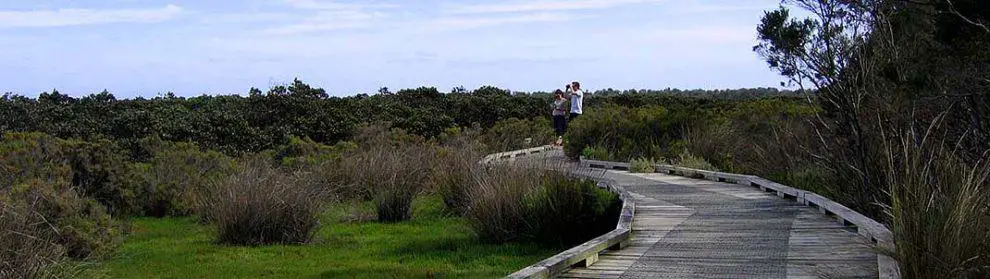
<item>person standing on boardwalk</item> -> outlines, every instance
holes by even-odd
[[[553,126],[557,136],[557,139],[554,144],[556,146],[562,146],[563,142],[563,138],[562,137],[566,131],[567,127],[567,116],[568,110],[567,99],[564,92],[558,89],[554,93],[554,98],[552,116]]]
[[[581,90],[580,83],[575,81],[568,85],[567,86],[567,91],[570,95],[569,98],[571,105],[570,113],[570,117],[569,121],[572,121],[583,113],[583,102],[584,92],[585,91]]]

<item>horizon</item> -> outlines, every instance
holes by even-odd
[[[164,92],[146,96],[144,95],[122,97],[110,90],[103,90],[82,94],[77,94],[67,93],[55,88],[54,89],[36,93],[31,95],[12,92],[0,92],[0,96],[8,95],[15,96],[22,96],[32,98],[36,98],[41,94],[50,94],[54,92],[77,99],[106,92],[110,94],[117,100],[123,100],[140,98],[151,99],[159,97],[164,97],[170,94],[180,98],[194,98],[204,96],[235,96],[248,97],[250,92],[251,88],[244,92],[220,93],[206,93],[194,95],[179,95],[172,92]],[[590,94],[595,94],[601,91],[606,91],[610,90],[619,92],[634,91],[640,92],[643,91],[654,92],[677,91],[685,92],[696,91],[704,91],[708,93],[719,91],[752,90],[770,89],[782,92],[798,92],[802,90],[796,89],[780,87],[756,87],[722,88],[707,89],[699,88],[619,88],[605,87],[607,88],[591,89],[584,90]],[[422,88],[431,88],[435,89],[442,94],[451,94],[456,87],[446,90],[432,86],[418,86],[420,87],[402,88],[388,88],[390,92],[394,94],[404,90],[414,90]],[[353,97],[363,94],[370,96],[381,94],[376,90],[372,92],[364,92],[345,94],[337,94],[327,91],[328,97],[338,97],[342,98]],[[551,94],[553,91],[526,91],[503,88],[496,87],[496,88],[508,91],[512,94]],[[483,85],[477,88],[464,88],[468,93],[491,85]],[[309,85],[314,89],[326,89],[321,87],[313,86],[305,81],[299,80],[303,83]],[[272,88],[253,88],[260,90],[265,94]],[[291,82],[274,85],[277,86],[290,86]]]
[[[408,1],[385,0],[363,3],[352,1],[284,0],[216,1],[204,4],[189,0],[160,1],[109,0],[101,3],[81,4],[66,0],[27,1],[17,0],[0,4],[0,46],[5,49],[0,58],[0,92],[32,97],[54,90],[77,98],[107,90],[117,98],[154,97],[170,92],[183,97],[207,95],[245,95],[250,88],[264,89],[298,80],[327,91],[328,95],[340,97],[374,93],[383,86],[394,90],[433,87],[444,93],[453,87],[478,88],[486,85],[521,92],[548,92],[576,79],[591,91],[608,88],[707,90],[726,90],[756,88],[797,89],[779,85],[783,79],[752,51],[757,24],[764,11],[780,7],[779,1],[692,0],[688,1],[641,0],[510,1],[477,0],[456,2],[424,0]]]

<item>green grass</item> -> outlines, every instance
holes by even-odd
[[[297,246],[230,247],[212,244],[213,235],[210,227],[197,224],[195,218],[176,218],[160,219],[140,218],[131,220],[132,233],[113,259],[90,268],[85,277],[135,278],[499,278],[557,253],[556,249],[529,243],[513,243],[502,245],[483,244],[476,239],[465,220],[445,213],[439,198],[422,198],[415,201],[413,221],[394,224],[382,224],[371,221],[344,221],[360,215],[373,214],[370,204],[340,205],[331,208],[323,218],[323,225],[313,244]]]

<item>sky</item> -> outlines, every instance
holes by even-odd
[[[751,49],[756,42],[756,27],[764,11],[779,7],[779,0],[337,0],[4,0],[0,2],[0,91],[31,96],[54,89],[76,97],[107,90],[119,98],[153,97],[169,91],[181,96],[228,94],[246,94],[251,87],[266,88],[298,79],[338,96],[375,92],[383,86],[395,89],[429,86],[446,92],[456,85],[471,89],[487,85],[518,91],[550,91],[577,79],[585,89],[713,89],[755,87],[779,87],[781,80]]]

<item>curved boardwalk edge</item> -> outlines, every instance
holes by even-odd
[[[590,266],[598,261],[599,253],[608,249],[617,250],[626,247],[631,236],[632,223],[635,212],[635,205],[634,200],[628,193],[612,180],[590,176],[582,174],[572,173],[573,175],[589,179],[600,179],[597,186],[608,189],[618,194],[623,202],[620,216],[615,229],[605,234],[532,265],[507,276],[506,278],[550,278],[559,274],[574,266]]]
[[[895,250],[892,232],[888,228],[880,223],[842,205],[813,192],[797,189],[756,176],[727,173],[686,168],[669,165],[655,164],[653,168],[655,172],[727,183],[731,183],[760,188],[763,192],[772,192],[781,197],[792,199],[801,204],[818,208],[821,213],[835,216],[842,225],[852,225],[856,226],[858,234],[868,239],[881,249],[891,251]],[[877,256],[879,278],[900,278],[897,262],[892,258],[879,252]],[[630,163],[591,160],[581,158],[581,165],[584,167],[615,170],[629,170]]]
[[[609,249],[617,250],[627,246],[630,239],[633,219],[635,212],[635,204],[632,196],[613,180],[584,173],[576,172],[568,172],[570,176],[598,181],[598,187],[605,188],[614,193],[618,194],[623,203],[618,221],[615,229],[607,233],[527,267],[507,276],[506,278],[551,278],[574,266],[589,266],[598,261],[599,253]],[[516,158],[553,150],[551,145],[527,149],[498,153],[486,156],[481,162],[488,163],[495,161],[510,161]]]

